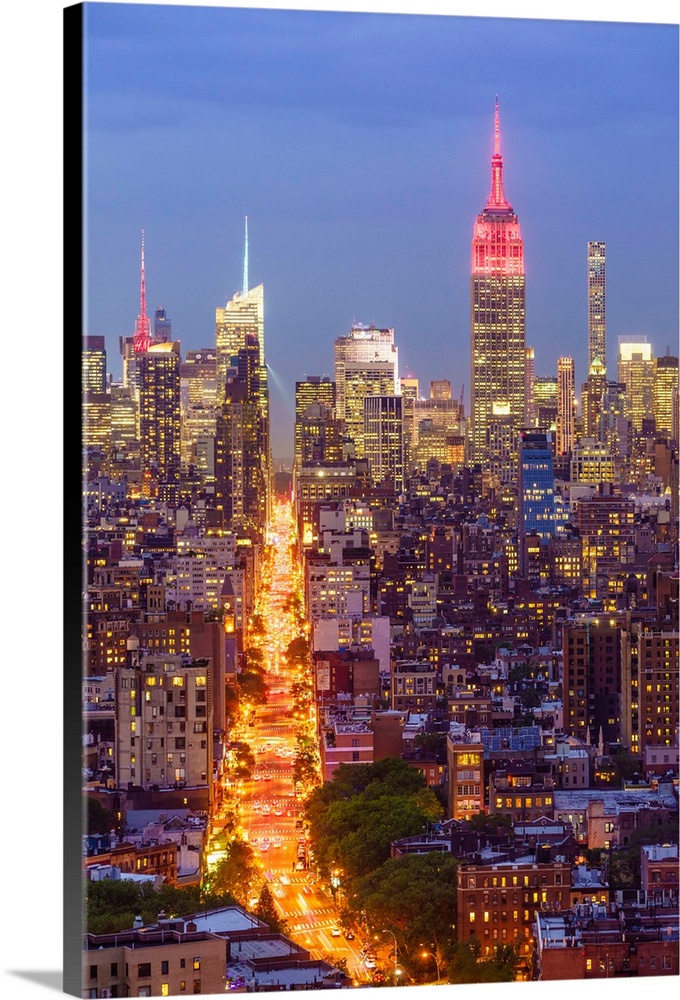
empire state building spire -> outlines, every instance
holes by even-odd
[[[504,195],[498,102],[496,97],[494,123],[494,150],[491,161],[491,192],[474,225],[472,247],[471,292],[471,374],[472,428],[470,450],[473,463],[488,467],[499,477],[502,484],[512,482],[517,474],[513,448],[507,449],[502,442],[514,440],[525,419],[526,383],[525,306],[525,280],[523,242],[518,217]]]
[[[494,125],[494,151],[491,164],[491,191],[484,210],[494,212],[512,212],[512,207],[506,200],[503,188],[503,166],[500,148],[500,129],[498,97],[496,95]]]
[[[142,230],[141,257],[140,303],[140,312],[136,320],[133,346],[135,353],[143,353],[147,352],[151,344],[150,325],[150,321],[146,313],[145,276],[144,241],[144,230]]]

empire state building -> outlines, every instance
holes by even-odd
[[[504,195],[498,103],[496,98],[494,136],[494,151],[491,161],[491,191],[483,210],[476,219],[472,245],[471,302],[471,379],[472,419],[471,462],[486,465],[489,458],[488,437],[496,423],[503,424],[514,440],[525,419],[525,281],[522,240],[518,218]]]

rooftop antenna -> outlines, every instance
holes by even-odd
[[[151,343],[150,330],[150,321],[146,313],[145,274],[144,229],[141,233],[142,238],[141,243],[141,270],[140,293],[140,312],[135,325],[135,329],[133,347],[135,353],[145,353],[149,348]]]
[[[500,155],[500,135],[499,112],[498,94],[497,96],[496,94],[495,103],[494,139],[494,155]]]
[[[249,289],[249,279],[248,266],[249,262],[248,257],[248,217],[246,214],[245,219],[244,252],[243,271],[243,295],[246,296]]]

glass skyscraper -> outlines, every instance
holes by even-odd
[[[553,465],[552,436],[551,432],[531,429],[520,430],[518,483],[519,489],[519,532],[521,538],[534,532],[543,538],[549,538],[555,531],[554,472]]]

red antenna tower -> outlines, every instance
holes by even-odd
[[[133,347],[135,353],[145,353],[149,348],[151,344],[150,325],[150,321],[146,313],[145,278],[144,235],[144,230],[142,230],[141,255],[141,275],[140,298],[140,312],[136,320]]]
[[[502,158],[500,148],[500,127],[498,97],[496,95],[494,122],[494,153],[492,157],[492,178],[491,191],[485,207],[498,210],[511,209],[505,197],[503,186],[503,169]]]

